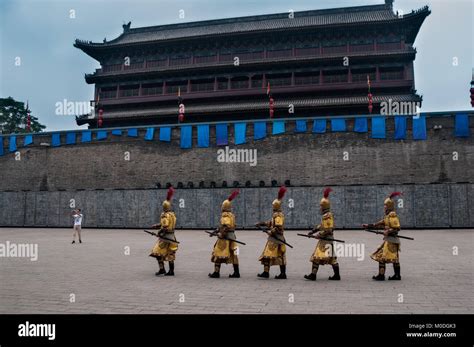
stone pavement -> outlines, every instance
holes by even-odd
[[[404,230],[402,234],[415,237],[415,241],[402,240],[401,265],[402,281],[373,282],[370,277],[377,272],[377,264],[368,256],[381,242],[381,236],[359,231],[336,231],[336,238],[365,246],[362,262],[355,257],[339,257],[342,278],[340,282],[326,280],[332,272],[329,266],[320,267],[317,282],[306,281],[302,277],[312,268],[309,259],[316,241],[296,236],[297,231],[286,231],[287,240],[295,249],[288,249],[288,277],[287,281],[273,279],[278,267],[272,267],[272,280],[263,280],[255,276],[262,269],[257,259],[265,244],[265,235],[258,231],[236,231],[237,237],[248,245],[240,247],[241,279],[227,278],[233,267],[223,266],[220,279],[211,279],[206,276],[213,269],[209,260],[214,240],[199,230],[179,230],[175,233],[181,242],[177,257],[175,277],[154,277],[157,266],[156,260],[148,256],[156,239],[139,230],[83,229],[83,244],[71,244],[72,229],[52,229],[0,228],[0,244],[13,243],[38,243],[38,259],[6,257],[0,258],[0,314],[69,313],[286,313],[474,313],[473,289],[474,269],[474,230]],[[389,264],[387,274],[394,272]],[[453,254],[457,246],[458,256]]]

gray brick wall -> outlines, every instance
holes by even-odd
[[[0,226],[27,226],[68,227],[72,224],[70,203],[73,199],[77,206],[83,210],[84,218],[84,227],[99,228],[137,228],[148,227],[157,222],[161,211],[161,204],[166,194],[166,188],[152,190],[106,190],[47,192],[0,192]],[[378,185],[335,187],[331,195],[331,200],[337,228],[358,228],[362,223],[378,221],[383,215],[383,201],[389,192],[396,190],[403,191],[403,205],[397,208],[403,228],[474,227],[474,214],[468,202],[474,189],[474,184],[435,184],[433,185],[400,185],[396,186]],[[230,194],[231,189],[183,189],[177,190],[173,202],[176,214],[178,228],[212,228],[218,224],[221,203]],[[319,222],[319,203],[324,187],[289,187],[283,206],[286,217],[286,228],[307,228]],[[238,227],[252,227],[256,222],[271,219],[271,204],[277,193],[277,188],[242,188],[233,205],[237,220]]]
[[[453,137],[453,118],[428,119],[428,141],[399,141],[389,140],[393,137],[392,120],[388,120],[387,140],[372,140],[368,134],[358,134],[354,132],[317,134],[293,134],[293,124],[288,124],[286,135],[270,136],[262,140],[252,141],[252,126],[248,125],[248,143],[232,148],[257,150],[258,164],[253,167],[246,163],[218,163],[213,126],[211,129],[211,147],[184,150],[179,147],[179,131],[173,128],[174,142],[144,141],[142,132],[139,139],[134,138],[111,136],[106,141],[53,148],[39,146],[39,142],[47,142],[48,138],[35,140],[34,146],[19,149],[21,160],[17,161],[11,153],[0,158],[0,191],[44,190],[53,191],[77,189],[153,189],[159,181],[163,187],[168,181],[173,184],[193,182],[196,187],[201,180],[208,188],[213,180],[220,186],[225,179],[230,185],[234,180],[243,184],[248,180],[256,187],[261,179],[268,185],[274,179],[281,183],[289,179],[294,186],[405,184],[464,182],[473,183],[474,161],[474,138],[462,139]],[[443,125],[443,130],[431,130],[436,123]],[[124,152],[130,152],[131,161],[124,160]],[[349,160],[344,160],[344,151],[349,155]],[[453,160],[453,153],[458,153],[458,160]],[[347,121],[351,131],[352,121]],[[231,140],[233,130],[230,125]]]

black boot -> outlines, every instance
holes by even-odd
[[[305,275],[304,278],[309,280],[316,281],[317,277],[317,273],[319,268],[319,264],[313,262],[312,269],[312,273],[308,275]]]
[[[237,264],[235,264],[233,265],[234,273],[229,275],[229,278],[240,278],[239,265]]]
[[[157,260],[159,265],[159,271],[155,273],[156,276],[160,276],[161,275],[166,274],[166,272],[164,266],[164,262],[163,262],[159,260]]]
[[[334,275],[329,277],[329,280],[340,280],[339,267],[339,265],[337,264],[333,265],[332,265],[334,273]]]
[[[394,275],[389,277],[388,279],[391,280],[401,280],[400,271],[400,264],[393,263],[394,271]]]
[[[71,244],[75,244],[75,240],[73,240]]]
[[[276,276],[275,275],[275,279],[287,279],[286,272],[286,267],[285,265],[281,265],[280,268],[280,274]]]
[[[385,279],[385,264],[379,263],[379,274],[376,276],[374,276],[371,278],[377,281],[384,281]]]
[[[263,278],[269,278],[269,273],[270,267],[268,263],[263,263],[264,267],[264,271],[261,274],[257,274],[258,277]]]
[[[215,269],[213,273],[212,274],[210,273],[207,275],[211,278],[220,278],[220,269],[221,265],[222,264],[219,263],[215,264]]]
[[[174,276],[174,263],[175,262],[171,261],[169,263],[169,271],[164,275],[167,276]]]

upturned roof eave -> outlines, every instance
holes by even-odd
[[[259,29],[245,31],[227,32],[216,33],[193,36],[176,37],[167,39],[154,39],[132,42],[121,42],[119,40],[130,33],[139,32],[138,29],[163,28],[171,28],[183,24],[172,24],[161,26],[130,29],[130,30],[121,34],[115,39],[102,43],[80,40],[76,39],[74,46],[93,58],[99,60],[102,53],[112,49],[145,45],[160,43],[167,43],[191,40],[198,40],[215,38],[225,36],[237,36],[260,33],[277,33],[283,31],[294,31],[303,29],[322,28],[355,27],[353,26],[389,24],[398,25],[408,22],[415,22],[414,30],[410,34],[409,42],[414,42],[423,23],[426,17],[431,14],[431,10],[427,6],[407,14],[401,17],[396,16],[390,19],[376,20],[347,23],[321,24],[295,27]],[[205,23],[214,21],[202,21],[200,22],[190,22],[193,23]],[[386,6],[384,5],[372,5],[375,6]],[[246,17],[236,17],[240,19]]]

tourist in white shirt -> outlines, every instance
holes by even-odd
[[[76,232],[78,235],[79,243],[82,243],[81,236],[81,227],[83,215],[81,212],[81,209],[77,209],[72,212],[72,216],[74,220],[74,226],[73,239],[72,244],[76,243],[75,242]]]

